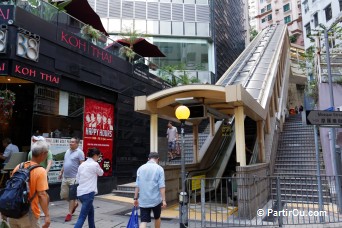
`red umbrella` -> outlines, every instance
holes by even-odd
[[[90,25],[94,28],[100,31],[106,35],[108,36],[108,34],[104,28],[100,19],[100,18],[96,12],[92,9],[87,0],[72,0],[70,4],[68,4],[65,8],[66,12],[72,16],[86,24]]]
[[[133,46],[133,51],[140,55],[144,57],[165,57],[165,56],[160,50],[157,46],[150,43],[145,39],[143,38],[138,38],[134,41]],[[126,40],[124,39],[120,39],[116,41],[122,45],[130,47],[130,43]]]

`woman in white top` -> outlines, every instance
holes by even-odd
[[[88,216],[88,228],[95,228],[94,215],[94,211],[93,202],[95,194],[98,192],[97,187],[97,182],[98,176],[103,176],[103,171],[100,166],[98,162],[97,162],[100,156],[101,152],[96,148],[92,148],[88,150],[87,156],[87,160],[80,165],[78,169],[78,173],[77,174],[76,179],[79,184],[77,188],[77,195],[82,204],[82,206],[80,214],[76,224],[75,223],[75,228],[82,228],[83,224]]]

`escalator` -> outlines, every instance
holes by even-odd
[[[267,97],[272,95],[273,91],[268,90],[270,81],[277,76],[270,72],[273,67],[274,61],[282,54],[274,51],[281,48],[285,39],[286,27],[279,25],[272,25],[262,31],[258,35],[220,79],[216,84],[225,87],[231,85],[241,84],[252,96],[256,100],[265,108]],[[226,137],[222,136],[223,123],[221,123],[217,132],[213,138],[211,143],[204,155],[197,170],[188,172],[188,178],[200,175],[204,175],[208,178],[212,177],[219,178],[223,176],[231,176],[235,171],[236,163],[235,132],[234,117],[230,123],[232,131],[230,136]],[[256,136],[256,122],[246,116],[245,119],[245,132],[246,154],[247,164],[251,165],[257,162],[258,154],[258,146]],[[213,189],[217,186],[211,186]]]
[[[227,124],[221,122],[218,130],[214,137],[212,142],[206,152],[202,160],[203,160],[199,169],[192,171],[188,172],[187,178],[191,178],[197,176],[205,175],[206,178],[213,178],[225,176],[230,176],[235,173],[236,161],[235,132],[234,123],[234,119]],[[257,130],[255,121],[246,116],[245,121],[246,155],[247,159],[250,165],[257,163],[258,147],[256,141],[256,130]],[[230,134],[228,135],[222,135],[223,129],[228,125],[231,129]],[[215,188],[216,186],[212,186],[210,187]],[[220,183],[214,182],[218,185]]]

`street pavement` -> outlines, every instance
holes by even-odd
[[[133,205],[133,200],[128,198],[111,196],[113,194],[107,194],[109,195],[96,196],[94,201],[95,215],[95,221],[96,227],[105,228],[120,228],[126,227]],[[65,222],[64,220],[68,210],[68,201],[55,201],[50,203],[49,207],[51,220],[50,228],[63,228],[74,227],[79,215],[81,207],[81,203],[79,203],[79,206],[76,210],[70,222]],[[161,227],[166,228],[173,228],[179,225],[178,215],[176,216],[177,211],[168,213],[166,213],[170,215],[164,215],[168,210],[167,208],[162,214],[162,223]],[[153,228],[154,226],[154,221],[152,218],[152,222],[148,224],[148,227]],[[88,228],[88,222],[86,221],[83,227]],[[45,218],[41,217],[41,225],[45,223],[43,219]]]
[[[95,225],[99,228],[126,228],[133,205],[133,200],[129,198],[115,196],[111,194],[96,196],[94,201],[95,215]],[[68,201],[55,201],[50,203],[49,207],[51,219],[51,228],[63,228],[74,227],[81,209],[81,202],[79,206],[76,210],[71,221],[66,223],[64,220],[68,210]],[[161,217],[162,219],[161,228],[172,228],[179,227],[178,210],[178,203],[169,206],[165,209],[163,209]],[[294,225],[283,225],[283,227],[288,228],[329,228],[342,227],[342,223],[333,223],[327,224],[316,224]],[[152,218],[152,222],[148,224],[147,228],[154,228],[154,221]],[[88,223],[85,221],[83,228],[88,228]],[[41,226],[44,222],[44,217],[41,217]],[[262,226],[271,228],[279,226]],[[196,227],[201,227],[199,222]],[[140,223],[140,216],[139,221]]]

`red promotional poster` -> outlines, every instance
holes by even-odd
[[[91,99],[87,98],[85,99],[84,122],[84,138],[83,147],[85,154],[89,148],[98,148],[101,152],[102,156],[98,161],[101,167],[104,171],[104,176],[112,176],[112,166],[113,146],[114,130],[113,132],[114,114],[114,105]]]

